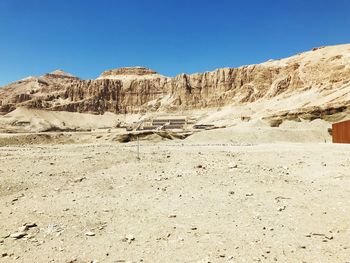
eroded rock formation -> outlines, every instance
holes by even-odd
[[[87,112],[100,114],[105,112],[128,113],[163,110],[172,111],[231,105],[244,105],[248,103],[257,103],[277,98],[285,99],[289,97],[299,96],[299,100],[294,110],[298,112],[319,107],[321,111],[330,108],[347,108],[350,104],[350,45],[341,45],[316,49],[285,59],[269,61],[261,64],[245,66],[238,68],[224,68],[209,72],[194,74],[181,74],[173,78],[165,77],[152,70],[142,67],[114,69],[103,72],[97,80],[82,80],[62,71],[57,71],[38,77],[31,77],[15,82],[0,89],[0,113],[5,114],[20,106],[39,109],[79,112]],[[280,114],[287,114],[282,108]]]

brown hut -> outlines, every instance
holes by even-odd
[[[333,143],[350,143],[350,120],[341,122],[337,123],[334,123],[332,126],[332,133]]]

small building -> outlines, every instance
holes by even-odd
[[[143,121],[142,125],[137,129],[142,130],[155,130],[159,129],[166,130],[179,129],[183,129],[188,123],[188,118],[185,116],[160,116],[149,120]]]
[[[184,125],[186,125],[187,121],[187,117],[185,116],[163,116],[153,119],[152,124],[154,126],[162,127],[165,129],[183,129]]]
[[[332,139],[333,143],[350,143],[350,120],[332,124]]]

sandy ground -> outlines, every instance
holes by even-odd
[[[329,262],[350,262],[350,146],[325,143],[284,143],[245,145],[215,143],[207,144],[186,140],[154,143],[141,142],[141,161],[136,160],[136,143],[120,144],[111,142],[87,144],[5,146],[0,149],[0,262]]]

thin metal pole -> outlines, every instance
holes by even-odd
[[[137,160],[140,160],[140,154],[139,152],[140,148],[139,150],[140,146],[139,141],[139,136],[137,136]]]

